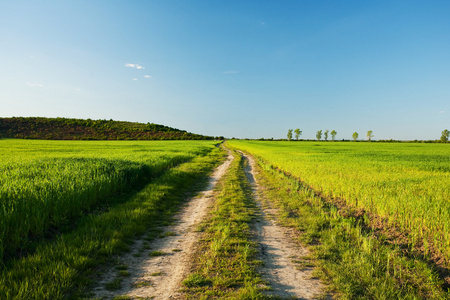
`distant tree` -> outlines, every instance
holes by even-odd
[[[302,134],[302,131],[298,128],[294,130],[295,134],[296,141],[297,140],[298,140],[300,135]]]
[[[325,141],[327,141],[328,137],[329,130],[327,129],[326,131],[325,129],[324,136]]]
[[[293,139],[292,138],[293,134],[292,135],[293,129],[289,129],[288,131],[287,138],[289,141]]]
[[[440,138],[441,142],[446,143],[447,143],[450,133],[449,130],[445,129],[446,130],[442,131],[441,140]]]
[[[322,136],[322,130],[318,130],[320,131],[317,131],[316,136],[317,140],[320,141]]]
[[[358,138],[359,134],[356,132],[354,132],[352,136],[354,141],[355,141],[355,143]]]
[[[331,133],[332,139],[334,142],[335,138],[335,137],[337,133],[335,130],[332,130]]]
[[[371,130],[369,130],[366,135],[366,136],[370,143],[372,137],[374,136],[373,133],[373,131]]]

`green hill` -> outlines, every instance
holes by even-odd
[[[10,118],[0,118],[0,137],[5,138],[37,139],[60,140],[189,140],[212,139],[214,137],[199,135],[162,125],[150,123],[146,124],[142,123],[108,120],[102,120],[59,118],[26,117],[14,117]]]

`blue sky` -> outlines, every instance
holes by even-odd
[[[302,138],[314,138],[317,130],[337,130],[337,139],[349,139],[355,130],[363,137],[368,130],[373,130],[375,139],[438,139],[442,130],[450,127],[450,1],[220,1],[216,0],[168,1],[0,1],[0,117],[29,116],[107,119],[156,123],[208,135],[245,138],[284,138],[289,128],[300,128],[303,132]]]

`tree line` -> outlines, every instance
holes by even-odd
[[[327,141],[330,133],[331,135],[332,141],[334,141],[337,134],[337,130],[332,130],[331,133],[328,129],[323,132],[320,130],[316,132],[316,138],[318,141],[322,140],[322,134],[323,136],[325,141]],[[288,129],[287,138],[290,142],[293,138],[293,133],[295,133],[295,141],[296,139],[297,141],[302,133],[302,131],[298,128],[294,130],[292,129]],[[449,130],[446,129],[442,131],[440,141],[443,143],[447,143],[449,138],[450,134]],[[370,130],[366,132],[366,139],[370,142],[374,136],[373,132],[374,131]],[[352,135],[352,139],[356,142],[359,136],[359,132],[354,132]]]
[[[11,118],[0,118],[0,138],[42,139],[59,140],[191,140],[214,139],[212,136],[205,136],[188,132],[167,126],[151,123],[143,123],[109,120],[100,120],[61,118],[25,117],[13,117]],[[216,139],[223,139],[223,137],[216,137]]]
[[[316,132],[316,138],[319,142],[322,138],[322,134],[323,134],[324,140],[327,141],[330,133],[332,141],[335,141],[335,138],[337,134],[337,130],[332,130],[331,133],[328,129],[324,131],[320,130]],[[297,141],[302,133],[302,131],[298,128],[294,130],[292,129],[288,129],[287,138],[290,142],[293,138],[293,131],[295,134],[295,138]],[[373,136],[373,131],[369,130],[366,135],[369,141],[370,141]],[[356,141],[359,135],[357,132],[354,132],[352,136],[354,141]]]

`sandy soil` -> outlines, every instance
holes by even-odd
[[[278,225],[276,218],[277,210],[271,207],[270,203],[260,196],[260,187],[255,179],[255,162],[251,156],[241,153],[249,162],[245,171],[248,179],[252,186],[254,196],[260,209],[260,215],[259,222],[255,222],[254,228],[255,234],[255,239],[258,243],[260,248],[259,258],[264,262],[264,266],[258,270],[261,274],[263,279],[268,282],[272,290],[266,292],[267,294],[292,299],[312,299],[316,296],[322,293],[323,287],[318,279],[312,278],[312,268],[308,268],[302,267],[302,256],[307,255],[309,251],[294,241],[293,232],[288,228]]]
[[[174,218],[178,220],[175,225],[163,229],[163,232],[171,234],[152,241],[148,250],[141,252],[139,257],[135,257],[144,244],[142,240],[137,241],[133,247],[134,251],[120,258],[121,263],[128,266],[129,277],[124,277],[121,290],[109,291],[105,289],[105,284],[117,277],[118,271],[113,268],[106,273],[94,290],[95,297],[105,299],[111,299],[119,295],[126,295],[138,299],[180,299],[183,295],[178,291],[181,287],[181,281],[186,277],[189,270],[190,259],[195,249],[195,245],[202,234],[195,231],[196,227],[206,216],[212,204],[213,190],[218,180],[225,174],[233,158],[230,154],[226,161],[218,167],[211,177],[208,188],[200,194],[200,196],[189,201],[179,215]],[[163,255],[153,256],[148,256],[158,250]]]

